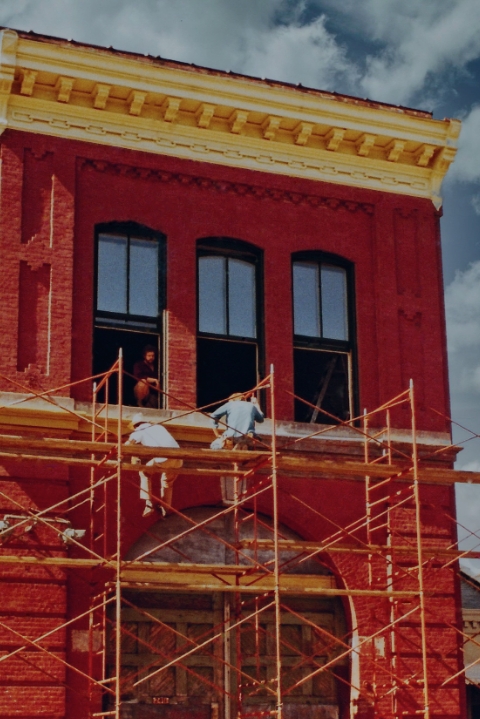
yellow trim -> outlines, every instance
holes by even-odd
[[[438,208],[441,204],[440,189],[443,178],[454,156],[461,123],[456,120],[434,120],[420,113],[319,92],[306,91],[287,86],[165,63],[146,58],[44,38],[33,39],[7,29],[0,32],[0,132],[7,127],[14,129],[235,167],[431,199]]]

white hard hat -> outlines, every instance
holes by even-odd
[[[139,413],[134,414],[131,420],[132,425],[135,426],[137,425],[145,422],[145,420],[142,413],[138,412]]]

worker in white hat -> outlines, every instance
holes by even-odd
[[[180,448],[177,442],[162,424],[154,424],[145,419],[141,413],[136,413],[131,419],[134,430],[125,444],[138,444],[147,447]],[[182,460],[172,458],[156,457],[147,462],[147,466],[161,465],[160,496],[166,505],[171,506],[174,482],[178,475],[178,471],[183,465]],[[152,498],[151,477],[140,471],[140,498],[146,501],[143,516],[147,516],[154,512],[155,508],[159,509],[163,515],[167,514],[165,508],[156,506]]]

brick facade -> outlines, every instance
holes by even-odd
[[[374,408],[405,389],[411,377],[418,389],[418,429],[445,432],[445,422],[426,408],[448,414],[447,376],[438,217],[429,201],[285,178],[172,159],[13,132],[6,132],[2,144],[2,253],[5,272],[1,372],[27,386],[34,376],[46,379],[51,387],[88,377],[91,372],[94,281],[94,231],[97,224],[113,221],[134,221],[164,233],[167,238],[168,392],[185,402],[195,401],[196,279],[195,242],[202,237],[219,236],[244,239],[265,251],[265,367],[274,364],[283,387],[292,390],[292,332],[290,258],[293,252],[316,249],[337,254],[354,263],[357,338],[359,407]],[[292,419],[292,401],[282,393],[278,416]],[[395,426],[406,427],[407,417],[397,417]],[[22,199],[35,215],[29,221]]]
[[[274,364],[278,388],[277,411],[280,421],[293,421],[293,382],[291,254],[314,249],[340,256],[354,265],[357,407],[372,410],[406,389],[413,378],[416,392],[418,430],[427,433],[448,433],[449,404],[438,212],[430,199],[298,177],[116,147],[7,128],[1,138],[0,241],[2,268],[0,331],[0,390],[13,393],[57,387],[57,394],[81,402],[91,399],[91,382],[63,388],[92,375],[96,224],[134,221],[166,236],[166,270],[165,371],[169,410],[196,404],[196,352],[197,308],[196,241],[205,237],[227,237],[245,241],[264,251],[264,309],[265,367]],[[36,717],[84,719],[97,700],[87,696],[85,674],[99,670],[101,658],[87,640],[89,600],[109,578],[103,569],[89,570],[1,564],[0,642],[0,717],[23,719]],[[342,600],[350,630],[359,632],[361,685],[352,710],[344,706],[342,719],[356,715],[357,719],[414,717],[422,703],[421,665],[422,659],[418,612],[396,632],[395,671],[402,685],[395,713],[388,690],[374,698],[370,688],[391,685],[392,650],[373,640],[361,641],[392,621],[387,602],[372,597],[358,596]],[[458,588],[453,569],[432,558],[425,567],[425,590],[436,594],[427,598],[426,630],[432,718],[460,719],[464,710],[463,677],[442,684],[461,667],[456,624],[459,618]],[[280,521],[305,540],[321,541],[332,535],[332,527],[348,528],[366,512],[363,483],[318,476],[318,481],[286,477],[281,483]],[[88,487],[89,469],[2,463],[0,516],[25,509],[43,510]],[[449,549],[456,541],[453,492],[450,487],[424,485],[421,489],[422,532],[425,543]],[[373,571],[372,589],[385,590],[389,580],[386,561],[357,554],[336,554],[329,564],[341,589],[365,590]],[[18,539],[11,538],[0,547],[1,554],[65,557],[67,549],[56,531],[41,523]],[[183,475],[175,486],[174,505],[179,509],[220,504],[219,483]],[[395,546],[416,545],[414,499],[408,497],[391,511]],[[406,491],[400,479],[383,488],[375,510],[379,526],[394,497]],[[138,518],[141,514],[136,474],[125,472],[124,504]],[[125,552],[150,528],[149,520],[124,521],[122,540]],[[399,551],[395,559],[402,575],[395,578],[397,590],[416,589],[408,564]],[[363,447],[359,441],[345,450],[340,443],[327,456],[362,460]],[[407,408],[392,410],[392,429],[409,430],[411,418]],[[31,639],[48,634],[39,647],[28,644],[6,661],[1,660],[20,645],[15,631]],[[71,516],[76,526],[90,528],[88,506],[79,504]],[[58,621],[83,615],[66,628],[48,635]],[[429,460],[431,467],[451,466],[452,455]],[[258,511],[270,514],[270,501],[259,499]],[[107,520],[113,528],[116,518],[112,502]],[[409,611],[407,598],[391,611]],[[385,528],[379,529],[374,541],[385,542]],[[83,556],[80,550],[70,547],[69,556]],[[364,544],[366,535],[362,528],[356,539]],[[36,428],[33,435],[56,433]],[[75,436],[65,430],[56,436]]]

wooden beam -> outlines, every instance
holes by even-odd
[[[314,552],[360,554],[372,554],[377,553],[390,554],[394,553],[411,554],[417,555],[417,545],[392,545],[366,545],[361,547],[338,544],[333,545],[328,543],[293,540],[278,540],[279,550],[287,552]],[[480,552],[472,551],[465,551],[443,547],[428,546],[423,548],[423,555],[430,558],[438,556],[480,559]],[[262,551],[274,550],[274,540],[262,539],[244,539],[239,542],[241,549],[250,549],[255,546]]]
[[[48,567],[83,569],[89,569],[101,567],[115,569],[116,564],[107,560],[102,561],[97,559],[88,559],[65,557],[26,556],[24,555],[4,555],[0,554],[0,565],[5,564],[16,564],[39,567],[45,566]]]
[[[257,584],[252,586],[214,583],[206,581],[190,583],[184,576],[183,582],[173,583],[166,581],[157,583],[151,579],[144,581],[123,578],[122,588],[135,588],[144,591],[175,591],[210,592],[239,592],[247,594],[259,594],[273,591],[273,582],[271,587],[264,586]],[[397,591],[326,588],[319,586],[305,587],[294,583],[288,586],[282,584],[280,588],[282,594],[289,595],[327,596],[335,597],[340,596],[354,596],[400,598],[413,598],[418,597],[418,592],[412,591]],[[429,596],[434,593],[426,592]]]
[[[358,461],[307,456],[299,453],[284,454],[280,452],[278,458],[278,470],[282,475],[318,479],[330,478],[361,479],[368,475],[372,479],[391,479],[397,481],[413,482],[413,474],[408,464],[389,465],[380,463],[366,463]],[[90,459],[92,455],[100,460],[116,450],[113,443],[92,442],[49,438],[38,439],[0,435],[0,458],[12,461],[45,461],[93,466],[97,461]],[[122,453],[127,459],[134,456],[148,460],[160,454],[164,457],[182,459],[185,463],[182,473],[194,474],[199,470],[209,468],[223,474],[235,474],[234,464],[242,471],[253,469],[264,473],[269,471],[271,454],[265,451],[215,450],[190,448],[173,449],[169,448],[155,449],[134,445],[122,445]],[[459,471],[440,467],[424,467],[419,470],[419,481],[427,484],[480,483],[480,472]],[[116,467],[115,460],[107,460],[102,463],[105,468],[111,469]],[[121,466],[126,470],[138,471],[138,467],[127,462]]]

